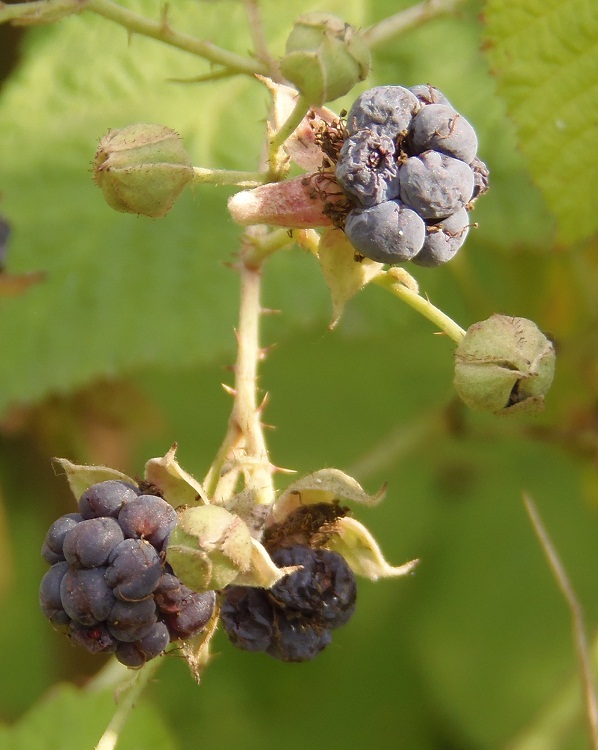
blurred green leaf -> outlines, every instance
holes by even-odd
[[[0,324],[3,365],[0,377],[0,411],[13,401],[31,402],[55,391],[66,392],[104,374],[109,376],[150,365],[177,367],[217,358],[234,348],[237,278],[224,264],[233,261],[241,232],[226,214],[227,191],[204,186],[184,195],[167,218],[158,220],[118,215],[105,204],[101,192],[92,184],[89,166],[99,138],[111,129],[138,122],[159,122],[180,132],[196,165],[254,170],[259,159],[269,96],[256,80],[236,77],[205,86],[170,83],[167,78],[189,78],[209,68],[206,62],[150,39],[135,36],[129,41],[124,29],[86,12],[30,33],[21,66],[5,86],[0,97],[0,188],[4,197],[3,210],[13,226],[13,241],[7,262],[10,271],[41,270],[47,279],[18,299],[1,304]],[[251,45],[241,3],[226,3],[226,24],[222,24],[222,4],[184,0],[171,9],[172,25],[246,54]],[[295,12],[282,6],[267,20],[270,37],[281,50]],[[288,316],[292,322],[324,314],[324,295],[315,290],[311,304]],[[331,4],[359,23],[359,1],[337,2]],[[152,16],[159,11],[154,1],[141,0],[127,4]],[[290,289],[296,282],[282,273],[280,283]]]
[[[592,93],[598,85],[598,5],[592,0],[545,0],[487,0],[484,12],[487,39],[486,52],[491,67],[497,78],[499,91],[517,128],[520,145],[534,179],[541,189],[547,204],[557,219],[560,241],[570,243],[589,237],[598,230],[598,223],[593,198],[598,192],[598,150],[595,137],[595,126],[598,119],[598,102]]]
[[[1,746],[7,750],[48,750],[52,748],[63,750],[91,750],[97,743],[114,713],[115,704],[112,690],[87,692],[69,684],[58,684],[13,726],[4,730],[4,738],[0,729],[0,739],[7,743]],[[118,746],[119,750],[175,750],[176,746],[167,727],[163,723],[156,708],[144,700],[137,705],[121,734]]]

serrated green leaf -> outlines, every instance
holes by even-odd
[[[594,93],[598,87],[598,5],[592,0],[487,0],[485,10],[487,46],[486,54],[498,81],[498,89],[518,130],[520,145],[533,178],[540,188],[548,206],[556,218],[561,242],[572,243],[587,238],[598,230],[598,221],[593,198],[598,192],[598,150],[595,134],[598,117],[598,101]]]
[[[0,184],[4,212],[14,229],[6,263],[8,272],[43,271],[46,279],[20,298],[1,301],[0,324],[3,366],[0,376],[0,411],[13,402],[33,402],[52,392],[67,392],[100,376],[112,376],[148,366],[182,367],[219,358],[233,349],[238,289],[236,275],[226,267],[238,248],[240,229],[232,224],[226,210],[227,190],[205,186],[186,192],[166,218],[158,220],[118,215],[107,207],[88,170],[99,139],[109,130],[138,122],[158,122],[180,132],[196,166],[254,170],[259,160],[269,99],[261,84],[253,78],[235,77],[209,84],[190,85],[168,82],[172,78],[190,78],[210,70],[206,61],[139,35],[129,40],[124,29],[87,11],[54,25],[30,31],[21,64],[0,95]],[[222,24],[222,4],[181,0],[170,11],[172,26],[246,55],[252,43],[241,3],[227,5],[226,24]],[[265,31],[275,54],[281,53],[295,10],[277,6],[275,13],[265,9]],[[290,322],[324,314],[325,299],[321,289],[304,290],[304,296],[313,295],[312,303],[290,312]],[[330,3],[350,21],[360,22],[360,2]],[[130,1],[125,5],[156,19],[159,7],[149,0]],[[282,265],[279,287],[291,290],[295,283]]]

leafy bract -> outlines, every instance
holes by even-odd
[[[186,191],[167,218],[157,220],[117,214],[106,205],[99,190],[92,183],[89,167],[99,139],[111,129],[139,122],[159,123],[179,131],[196,166],[255,170],[259,161],[270,97],[261,83],[250,77],[238,76],[208,84],[180,84],[167,79],[189,79],[211,71],[207,61],[142,36],[129,37],[123,28],[86,10],[50,26],[32,29],[25,45],[22,63],[3,89],[0,98],[0,188],[3,213],[14,228],[6,265],[9,272],[44,271],[45,280],[17,299],[0,300],[0,337],[3,365],[0,377],[0,410],[14,402],[33,402],[52,392],[67,392],[100,376],[113,376],[146,366],[180,367],[219,358],[234,347],[237,277],[225,264],[234,259],[240,233],[227,216],[225,190],[206,186]],[[226,4],[226,24],[222,23],[223,5],[182,0],[168,10],[172,26],[246,56],[252,45],[242,3]],[[297,9],[291,6],[278,6],[275,14],[264,13],[273,54],[280,54]],[[360,23],[360,2],[332,2],[329,7],[354,23]],[[320,295],[321,302],[296,311],[296,319],[325,313],[324,291],[304,289],[304,297]],[[160,7],[148,0],[131,1],[122,4],[151,18],[159,18]],[[295,280],[281,276],[280,285],[291,288]],[[317,4],[303,3],[302,12]]]
[[[592,197],[598,193],[598,153],[594,124],[598,117],[598,7],[593,0],[545,0],[487,0],[485,12],[488,59],[498,81],[498,89],[518,130],[520,145],[534,180],[539,185],[548,206],[557,219],[560,238],[563,243],[571,243],[588,237],[598,230],[598,217],[594,209]]]

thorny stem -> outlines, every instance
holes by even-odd
[[[524,504],[549,565],[552,572],[570,611],[574,641],[577,652],[586,703],[586,710],[590,733],[591,745],[594,750],[598,750],[598,704],[592,671],[590,654],[584,622],[582,609],[562,563],[543,524],[532,498],[524,494]]]
[[[374,48],[434,18],[454,13],[458,6],[463,4],[465,0],[424,0],[423,2],[400,11],[394,15],[386,18],[365,30],[363,36],[370,49]]]
[[[77,13],[84,9],[84,3],[80,0],[35,0],[31,2],[16,3],[8,5],[0,2],[0,23],[12,21],[17,25],[21,24],[26,25],[30,23],[35,22],[38,17],[49,18],[59,18],[71,14]]]
[[[237,331],[238,350],[235,367],[234,404],[223,443],[205,481],[206,490],[211,498],[216,493],[223,469],[227,463],[240,466],[246,476],[245,489],[254,493],[254,503],[259,504],[271,504],[274,500],[274,487],[272,477],[274,469],[269,459],[261,421],[261,413],[257,397],[257,368],[263,354],[259,344],[260,303],[262,270],[261,262],[252,261],[251,248],[258,243],[262,230],[258,227],[247,228],[239,266],[241,281],[239,323]]]
[[[145,35],[201,57],[213,63],[222,65],[231,70],[248,75],[264,74],[268,72],[264,64],[258,61],[235,54],[213,44],[174,30],[170,25],[165,17],[158,21],[151,20],[135,13],[110,0],[86,0],[85,8],[90,10],[123,26],[130,32]]]
[[[274,80],[280,80],[280,73],[276,59],[270,54],[264,34],[264,30],[259,10],[258,0],[243,0],[249,28],[253,44],[253,48],[256,58],[264,63],[269,69],[269,76]]]

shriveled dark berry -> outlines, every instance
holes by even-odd
[[[327,646],[331,643],[332,637],[329,629],[322,625],[303,618],[287,618],[284,613],[279,612],[276,618],[275,636],[267,649],[268,654],[284,662],[302,662],[312,660]]]
[[[301,569],[286,576],[272,587],[270,594],[283,607],[298,611],[307,616],[321,620],[327,627],[336,628],[346,624],[355,610],[356,594],[356,584],[354,575],[343,557],[338,553],[325,549],[314,550],[303,546],[295,545],[288,548],[282,548],[273,553],[272,558],[279,567],[302,565]]]
[[[221,606],[220,615],[223,625],[232,644],[237,647],[247,651],[256,652],[266,651],[270,647],[275,635],[275,628],[274,624],[275,616],[273,606],[265,589],[237,586],[231,586],[226,589]]]

